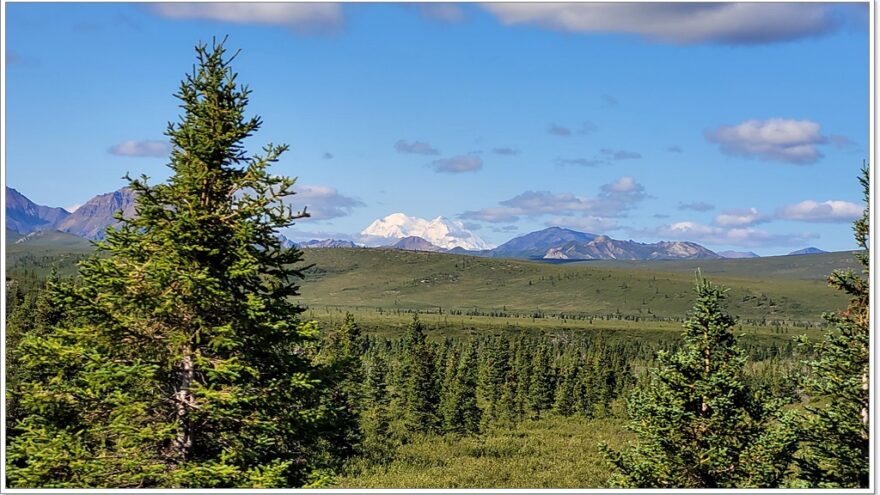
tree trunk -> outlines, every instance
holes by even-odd
[[[177,417],[179,422],[178,433],[176,441],[177,457],[180,463],[187,461],[190,457],[192,446],[192,437],[191,424],[188,415],[189,410],[194,402],[194,398],[190,389],[194,378],[194,372],[193,359],[191,349],[187,347],[180,363],[180,376],[179,387],[175,393],[175,399],[177,410]]]

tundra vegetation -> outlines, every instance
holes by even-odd
[[[238,83],[223,43],[196,46],[198,63],[177,92],[184,115],[166,130],[173,145],[170,180],[151,186],[146,177],[129,180],[137,195],[136,216],[109,230],[94,252],[85,249],[13,251],[6,283],[6,486],[19,488],[234,487],[656,487],[679,488],[776,487],[868,487],[869,464],[869,361],[868,212],[854,224],[862,273],[835,271],[828,280],[843,296],[806,279],[731,277],[728,290],[694,275],[469,258],[464,256],[367,250],[314,251],[304,263],[302,250],[282,248],[274,233],[308,214],[291,209],[293,179],[272,174],[269,169],[287,147],[268,145],[260,155],[248,156],[241,143],[260,128],[261,119],[244,115],[250,90]],[[443,275],[420,277],[397,286],[429,298],[406,305],[397,300],[367,308],[353,293],[372,290],[350,277],[361,269],[351,256],[406,257],[408,269],[443,266],[463,283],[453,295]],[[528,309],[529,302],[553,292],[558,283],[570,296],[553,310]],[[385,283],[402,265],[388,260],[373,282]],[[463,293],[484,295],[478,308],[463,299]],[[867,204],[869,176],[865,166],[861,179]]]

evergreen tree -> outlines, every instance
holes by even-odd
[[[464,349],[458,362],[454,380],[450,391],[451,401],[444,417],[446,430],[457,433],[478,433],[480,425],[481,412],[478,407],[476,394],[477,382],[476,372],[477,354],[475,346],[470,342]]]
[[[576,400],[575,395],[575,386],[576,372],[571,361],[567,360],[560,369],[560,377],[557,381],[557,385],[553,407],[556,412],[563,416],[571,416],[575,411]]]
[[[513,399],[513,407],[512,412],[516,422],[523,419],[528,408],[532,357],[531,346],[531,342],[522,335],[518,336],[516,351],[514,354],[514,362],[511,368],[511,372],[515,386]]]
[[[80,264],[80,284],[63,288],[63,303],[74,319],[41,338],[25,338],[21,345],[23,365],[33,376],[18,387],[25,415],[17,426],[23,432],[8,445],[7,472],[12,487],[295,487],[326,480],[319,439],[327,414],[321,406],[326,389],[312,360],[318,333],[315,325],[299,321],[300,308],[290,298],[298,294],[300,250],[282,248],[275,233],[300,217],[286,203],[295,180],[268,171],[288,147],[267,145],[262,155],[248,157],[241,143],[261,128],[260,118],[244,116],[250,91],[238,83],[222,44],[196,46],[198,63],[181,84],[177,96],[184,111],[179,123],[168,125],[171,176],[165,184],[149,185],[146,176],[129,182],[136,195],[136,217],[127,220],[117,213],[121,228],[107,230],[105,240],[96,244],[100,254]]]
[[[351,313],[346,313],[345,319],[337,331],[331,332],[327,337],[318,360],[322,368],[322,380],[328,387],[324,408],[327,413],[322,424],[321,440],[325,445],[330,459],[344,459],[352,456],[361,442],[360,419],[363,402],[363,374],[362,369],[363,347],[363,338],[361,330]]]
[[[613,452],[605,445],[601,446],[616,471],[611,481],[615,485],[633,487],[679,488],[778,487],[787,475],[795,443],[794,435],[781,417],[781,403],[761,396],[758,392],[747,388],[744,379],[745,354],[737,345],[732,331],[735,321],[723,308],[724,291],[699,278],[696,289],[698,298],[685,326],[683,347],[673,354],[662,352],[658,354],[659,368],[652,370],[649,383],[629,401],[630,427],[638,436],[639,443],[622,452]]]
[[[489,340],[484,347],[483,371],[479,385],[478,393],[483,400],[486,406],[482,416],[483,428],[500,416],[501,412],[501,397],[509,367],[509,344],[506,338],[499,336]]]
[[[863,268],[863,276],[848,271],[835,271],[829,278],[829,284],[851,296],[847,310],[837,314],[830,313],[823,315],[833,329],[825,335],[824,340],[813,345],[813,350],[818,358],[808,363],[812,370],[812,376],[807,380],[808,392],[828,400],[825,407],[811,407],[800,433],[806,444],[798,459],[802,477],[811,487],[834,488],[868,487],[870,462],[869,407],[870,314],[869,309],[869,228],[870,173],[868,166],[864,166],[860,178],[866,207],[862,216],[854,222],[855,239],[861,251],[854,254]]]
[[[451,346],[451,340],[445,339],[446,346],[441,347],[441,352],[444,357],[442,364],[440,359],[438,359],[438,369],[442,370],[442,377],[440,389],[439,415],[442,420],[442,431],[447,432],[456,431],[459,425],[456,424],[458,419],[457,414],[459,405],[456,403],[457,399],[457,380],[458,364],[460,356]]]
[[[531,370],[528,399],[529,407],[533,414],[540,415],[541,412],[550,408],[553,402],[553,393],[554,385],[551,372],[550,365],[551,356],[546,341],[542,341],[535,350],[531,362]]]
[[[387,387],[388,368],[386,360],[380,355],[375,355],[370,359],[365,361],[364,404],[361,414],[361,430],[363,434],[362,451],[365,456],[375,459],[383,459],[391,449],[392,441],[390,431],[389,404],[390,400]]]
[[[434,365],[434,358],[427,342],[423,326],[416,314],[408,328],[403,344],[404,355],[402,364],[403,392],[402,390],[403,406],[402,417],[406,431],[410,433],[433,432],[438,425],[437,408],[439,400]]]

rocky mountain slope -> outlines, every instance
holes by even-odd
[[[438,252],[445,252],[448,250],[435,245],[420,237],[416,236],[410,236],[402,239],[390,247],[397,249],[400,249],[412,251]]]
[[[788,253],[788,255],[797,255],[814,254],[818,254],[825,253],[826,251],[813,247],[809,247],[802,249],[798,250]]]
[[[54,229],[89,239],[103,239],[107,226],[115,226],[119,223],[114,217],[115,212],[122,210],[124,217],[131,218],[134,214],[135,196],[133,191],[129,188],[124,188],[114,192],[96,196],[88,201],[67,217],[54,225]]]
[[[679,241],[663,241],[651,244],[617,240],[611,238],[607,236],[598,236],[588,242],[569,242],[561,246],[548,249],[543,259],[570,260],[592,260],[596,259],[613,260],[650,260],[673,259],[709,259],[722,258],[719,255],[695,243]]]
[[[54,225],[67,217],[71,214],[62,208],[37,205],[13,188],[6,187],[6,227],[21,234],[27,234],[37,230],[52,229]]]
[[[493,257],[526,258],[544,258],[549,249],[560,247],[570,242],[581,243],[587,243],[598,237],[594,234],[585,233],[558,227],[552,227],[516,237],[492,250],[489,255]]]

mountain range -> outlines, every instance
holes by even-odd
[[[716,253],[696,243],[684,241],[664,241],[653,243],[642,243],[631,240],[618,240],[607,236],[581,232],[559,227],[552,227],[516,237],[494,248],[466,228],[461,222],[440,217],[428,220],[411,217],[401,213],[394,213],[372,223],[361,232],[361,240],[368,246],[415,251],[440,252],[498,258],[516,258],[555,261],[568,260],[646,260],[740,258],[757,257],[756,253],[729,251]],[[43,231],[58,231],[93,240],[102,238],[107,227],[118,225],[114,213],[120,210],[127,219],[135,214],[135,194],[128,188],[96,196],[85,203],[73,212],[61,208],[38,205],[14,189],[6,187],[6,206],[7,232],[14,232],[21,236],[20,242],[28,242],[28,234]],[[295,242],[279,234],[283,247],[297,246],[302,249],[325,248],[353,248],[359,246],[352,241],[331,239]],[[820,253],[825,251],[811,247],[789,253],[792,255]]]
[[[372,247],[389,246],[406,237],[419,237],[436,246],[445,249],[461,248],[468,250],[488,250],[491,246],[478,236],[465,228],[462,222],[445,218],[441,216],[431,220],[427,220],[408,216],[402,213],[394,213],[373,222],[360,233],[361,239],[364,244]]]
[[[21,234],[29,234],[36,231],[56,230],[92,240],[103,238],[106,227],[115,225],[119,223],[114,217],[115,212],[122,211],[124,217],[129,218],[134,215],[135,195],[131,189],[124,188],[114,192],[95,196],[71,213],[61,208],[37,205],[14,189],[6,187],[6,208],[7,228]]]

